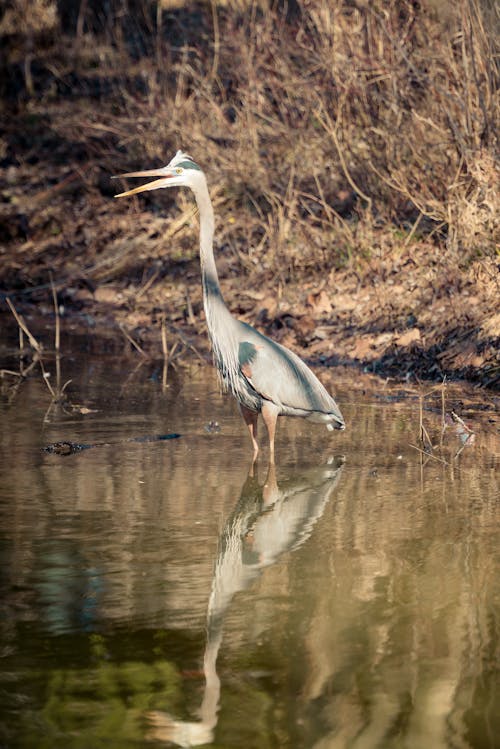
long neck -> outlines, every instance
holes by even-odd
[[[213,253],[214,215],[205,179],[196,186],[194,191],[199,211],[200,227],[200,256],[204,307],[207,325],[215,362],[223,387],[237,394],[239,381],[238,344],[237,337],[238,322],[232,317],[223,300]]]
[[[195,195],[199,211],[200,229],[200,257],[204,306],[207,323],[212,341],[219,323],[232,319],[223,299],[213,252],[214,220],[214,213],[207,186],[205,182],[198,185],[195,191]]]

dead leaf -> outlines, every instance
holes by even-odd
[[[122,300],[122,295],[121,290],[113,286],[107,285],[105,286],[101,286],[96,289],[94,293],[94,297],[96,301],[103,303],[114,303],[118,302]]]
[[[373,358],[374,354],[373,343],[373,337],[365,337],[357,340],[351,352],[351,356],[355,359],[363,360],[367,358]]]
[[[297,338],[299,342],[307,342],[313,335],[316,328],[316,324],[314,319],[310,316],[302,316],[302,317],[294,319],[292,325],[297,334]]]
[[[320,290],[322,291],[310,293],[307,297],[307,304],[313,309],[313,313],[315,316],[319,316],[332,313],[332,306],[329,295],[325,290]]]
[[[420,341],[421,337],[420,330],[417,328],[412,328],[400,334],[396,337],[395,342],[399,347],[405,347],[417,341]]]
[[[97,413],[99,411],[96,409],[92,409],[85,406],[81,406],[76,404],[72,404],[72,408],[73,412],[78,413],[82,415],[85,415],[93,413]]]
[[[247,297],[256,301],[260,301],[264,299],[264,295],[265,296],[263,292],[255,291],[248,289],[244,289],[246,290],[240,290],[240,292],[243,296]]]
[[[372,346],[376,348],[384,347],[388,345],[392,340],[392,333],[382,333],[377,336],[373,338]]]
[[[259,305],[260,310],[267,310],[267,317],[271,318],[275,317],[278,307],[278,303],[277,296],[276,295],[272,296],[268,296],[263,298]]]
[[[351,311],[357,308],[359,300],[353,295],[349,294],[342,294],[336,293],[335,298],[335,306],[336,310],[342,311]]]
[[[138,311],[139,312],[131,312],[127,314],[125,318],[127,326],[130,328],[137,328],[143,326],[148,326],[151,320],[151,316],[146,313],[142,313]]]

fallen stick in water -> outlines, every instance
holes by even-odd
[[[113,443],[107,442],[89,443],[91,444],[77,443],[69,441],[64,441],[52,443],[42,448],[42,451],[52,454],[65,455],[70,455],[88,449],[96,447],[113,446],[121,444],[134,442],[139,443],[161,441],[180,438],[181,436],[178,432],[158,435],[148,435],[130,438]]]

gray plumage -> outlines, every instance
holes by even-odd
[[[222,297],[213,251],[214,216],[204,173],[187,154],[178,151],[169,164],[164,168],[120,175],[124,177],[157,177],[154,181],[120,194],[117,197],[170,186],[186,186],[191,188],[195,196],[200,216],[200,254],[204,307],[215,363],[223,385],[237,400],[251,435],[255,457],[258,451],[257,437],[257,414],[262,413],[269,434],[270,458],[274,463],[274,439],[276,423],[278,415],[299,416],[325,425],[330,429],[345,429],[345,423],[337,404],[308,366],[292,351],[268,338],[247,324],[233,318]]]

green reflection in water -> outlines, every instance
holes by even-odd
[[[74,748],[106,745],[113,747],[135,745],[144,738],[144,712],[153,707],[179,709],[181,693],[181,677],[178,667],[164,659],[149,662],[145,659],[114,662],[108,644],[117,653],[130,651],[143,639],[142,650],[150,658],[151,652],[146,644],[155,640],[153,632],[130,639],[113,638],[109,640],[104,636],[93,634],[86,638],[64,637],[49,643],[42,637],[36,643],[36,635],[30,632],[31,648],[36,645],[46,662],[43,670],[18,672],[9,686],[9,697],[5,706],[10,714],[10,731],[2,738],[10,746],[37,747],[44,749],[62,746]],[[54,663],[55,657],[64,662],[77,661],[78,665],[57,667]],[[22,690],[16,694],[16,681]],[[20,705],[29,697],[29,704]]]

